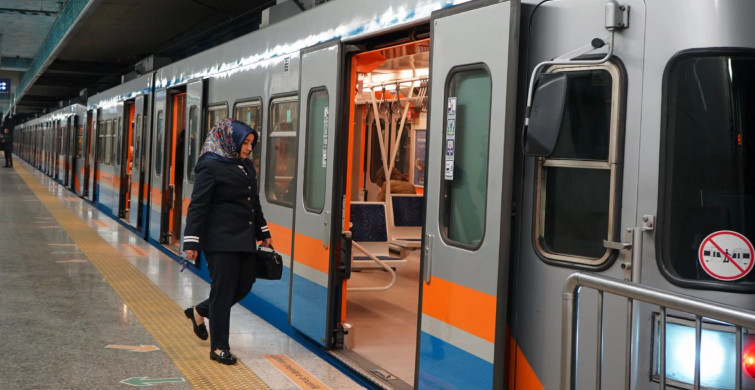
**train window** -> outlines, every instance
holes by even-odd
[[[122,143],[120,138],[122,133],[122,119],[120,116],[117,120],[117,128],[115,120],[113,124],[114,126],[113,133],[114,151],[113,165],[121,165],[121,151],[123,147],[123,143]]]
[[[315,213],[321,213],[325,203],[328,139],[329,105],[329,95],[327,89],[320,88],[310,91],[307,115],[307,121],[303,186],[303,197],[305,208],[309,211]]]
[[[399,146],[394,163],[394,168],[401,172],[405,177],[409,176],[410,159],[409,150],[409,134],[411,131],[411,125],[406,122],[399,141]],[[373,119],[369,124],[370,132],[370,148],[371,152],[370,157],[370,180],[377,183],[378,173],[383,166],[376,125]],[[397,135],[401,120],[397,119],[394,124],[386,123],[385,119],[380,119],[381,127],[384,135],[386,131],[392,131],[396,133],[389,137],[383,137],[386,147],[386,161],[393,152],[395,135]]]
[[[720,50],[706,53],[697,52],[681,54],[670,61],[664,76],[664,107],[658,228],[659,265],[669,279],[693,286],[713,286],[717,288],[752,291],[755,286],[755,274],[752,270],[752,244],[755,239],[755,74],[751,71],[755,66],[755,51],[730,52]],[[722,231],[730,231],[718,239],[714,239],[711,234]],[[704,270],[700,257],[708,264]]]
[[[133,152],[132,161],[133,167],[138,173],[141,169],[141,145],[142,123],[142,118],[141,114],[136,114],[136,118],[135,123],[133,137]]]
[[[207,108],[207,123],[206,130],[203,135],[202,139],[206,136],[207,132],[219,122],[224,119],[228,118],[228,111],[226,103],[219,105],[211,106]]]
[[[610,259],[613,252],[604,246],[603,240],[616,241],[617,181],[620,173],[617,165],[619,129],[618,121],[619,103],[618,68],[610,63],[598,66],[586,67],[571,66],[552,68],[550,72],[566,72],[568,80],[564,113],[558,138],[551,156],[538,158],[537,169],[535,243],[538,252],[546,259],[595,266],[600,266]]]
[[[260,100],[256,100],[236,104],[235,109],[234,118],[245,123],[257,131],[260,138],[252,151],[248,157],[253,161],[257,180],[257,188],[259,192],[260,177],[261,175],[260,169],[261,157],[261,147],[262,129],[261,125],[262,121],[262,104]]]
[[[105,133],[104,139],[105,143],[104,158],[104,164],[108,165],[111,164],[112,158],[112,149],[113,145],[112,138],[112,121],[108,120],[109,121],[105,121],[105,130],[104,135]]]
[[[155,166],[155,173],[158,177],[162,175],[163,167],[163,151],[165,146],[164,144],[164,112],[160,110],[157,114],[156,132],[155,153],[154,168]]]
[[[188,155],[186,171],[188,182],[193,183],[195,175],[194,169],[198,159],[199,143],[201,138],[200,129],[200,121],[199,114],[200,112],[197,106],[192,105],[189,110],[189,121],[188,148]],[[183,153],[183,150],[176,152]]]
[[[287,206],[293,206],[296,183],[296,168],[298,124],[298,101],[296,97],[276,98],[271,102],[268,126],[268,132],[265,191],[267,199],[271,202]]]
[[[451,72],[446,87],[446,102],[455,99],[455,110],[447,114],[444,138],[446,164],[452,163],[452,174],[445,173],[441,191],[441,214],[443,234],[447,239],[461,246],[475,248],[481,245],[484,233],[487,185],[487,164],[488,160],[492,85],[490,75],[486,69],[466,69]]]

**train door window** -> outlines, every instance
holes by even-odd
[[[133,138],[133,154],[132,159],[133,169],[139,172],[141,169],[141,152],[142,126],[142,114],[136,114]]]
[[[566,72],[568,80],[563,120],[553,153],[548,158],[539,158],[537,166],[535,245],[540,255],[549,260],[597,266],[604,264],[610,257],[613,251],[604,246],[604,240],[615,241],[618,199],[616,190],[619,173],[617,161],[619,138],[619,85],[618,68],[611,64],[590,67],[554,67],[550,72]]]
[[[155,153],[155,162],[154,160],[155,173],[158,177],[162,175],[163,167],[163,150],[165,146],[164,144],[163,146],[165,129],[164,112],[160,110],[157,114],[156,134]]]
[[[755,239],[755,74],[751,71],[755,66],[755,51],[716,50],[706,53],[699,52],[682,54],[672,59],[665,70],[660,190],[658,228],[659,266],[670,280],[693,286],[717,284],[716,288],[751,292],[755,286],[755,273],[752,269],[752,244]],[[716,236],[710,236],[719,231],[730,231]],[[699,258],[703,258],[707,265],[705,270]]]
[[[75,157],[77,158],[81,158],[83,153],[83,125],[79,125],[76,129],[76,136]]]
[[[262,116],[262,102],[259,100],[255,100],[236,104],[235,109],[234,118],[245,123],[257,131],[259,138],[256,145],[248,157],[253,161],[257,179],[257,188],[259,192],[260,177],[261,147],[262,128],[261,130]]]
[[[187,167],[186,169],[188,182],[193,183],[195,176],[194,168],[197,162],[200,145],[199,143],[201,138],[200,127],[199,109],[196,105],[192,105],[189,110],[189,132],[187,140],[188,146],[188,154]],[[183,151],[176,151],[179,153],[183,153]]]
[[[222,105],[217,105],[211,106],[207,108],[207,126],[202,138],[204,139],[204,135],[206,135],[209,130],[222,120],[228,117],[228,110],[227,106],[224,102]]]
[[[271,202],[290,207],[293,206],[296,182],[296,167],[298,128],[298,99],[295,97],[275,98],[271,103],[268,127],[268,133],[265,189],[267,199]]]
[[[117,123],[114,119],[113,127],[114,126],[113,132],[114,148],[114,156],[113,160],[114,164],[120,164],[121,155],[121,151],[123,147],[123,143],[121,142],[122,126],[122,119],[120,116],[117,120]]]
[[[318,213],[322,212],[325,203],[327,158],[329,109],[329,98],[328,91],[322,87],[310,91],[307,114],[306,145],[304,166],[303,195],[304,204],[307,211]]]
[[[105,126],[105,134],[104,139],[105,143],[104,158],[104,164],[111,165],[112,153],[112,148],[113,144],[112,139],[112,121],[109,120],[104,122]]]
[[[459,246],[471,248],[476,248],[481,245],[484,233],[486,206],[487,180],[492,85],[490,75],[487,70],[479,67],[466,67],[451,71],[446,86],[446,102],[455,99],[455,111],[447,112],[444,136],[445,154],[445,170],[441,193],[441,207],[442,231],[445,238]]]

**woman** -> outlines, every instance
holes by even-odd
[[[184,233],[183,248],[189,260],[196,260],[199,250],[204,251],[211,280],[210,298],[193,307],[187,308],[184,313],[192,321],[195,334],[201,339],[206,340],[208,335],[203,318],[210,318],[211,359],[223,364],[235,364],[238,359],[230,353],[229,340],[229,323],[231,306],[245,297],[250,291],[255,280],[256,267],[255,256],[257,240],[262,240],[261,246],[272,246],[272,240],[260,206],[256,185],[256,174],[252,162],[247,158],[257,141],[257,132],[242,122],[225,118],[211,130],[205,142],[195,169],[195,180]]]

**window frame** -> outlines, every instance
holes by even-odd
[[[186,154],[183,160],[183,179],[188,183],[193,184],[195,180],[194,174],[195,176],[194,170],[199,161],[199,157],[204,142],[204,138],[202,126],[201,107],[196,104],[190,104],[186,112],[188,120],[186,125],[184,146],[186,149],[179,152]],[[196,131],[195,138],[192,143],[191,137],[192,133],[193,112],[196,116]],[[192,160],[190,151],[193,143],[195,148],[194,159]]]
[[[265,167],[266,179],[270,174],[269,170],[272,165],[269,161],[272,155],[270,148],[272,144],[273,131],[271,130],[272,110],[275,105],[284,103],[295,102],[297,106],[296,109],[297,112],[296,131],[290,131],[290,133],[294,133],[293,137],[295,140],[294,144],[297,149],[294,161],[294,175],[296,175],[298,160],[299,125],[298,120],[298,114],[300,110],[300,103],[298,93],[290,93],[272,96],[268,104],[267,127],[265,142],[266,146]],[[271,198],[268,189],[267,179],[264,183],[265,191],[264,190],[265,198],[269,203],[288,208],[294,208],[296,201],[295,197],[291,203]],[[291,180],[299,180],[296,176]]]
[[[260,166],[258,171],[256,172],[257,192],[259,194],[261,186],[261,179],[263,167],[263,163],[262,150],[263,128],[264,119],[265,119],[264,103],[262,97],[256,97],[248,98],[234,102],[232,111],[234,119],[239,120],[237,110],[241,108],[250,107],[259,107],[259,123],[256,123],[256,128],[248,123],[244,122],[255,130],[258,138],[255,147],[247,158],[253,161],[255,151],[258,151],[260,160]]]
[[[494,82],[490,68],[485,63],[477,63],[453,67],[446,76],[444,87],[442,134],[442,143],[444,151],[441,155],[440,168],[445,166],[445,146],[447,142],[446,126],[448,119],[448,110],[444,107],[449,98],[449,89],[452,79],[456,74],[461,73],[480,70],[487,74],[490,85],[490,93],[487,141],[488,148],[486,162],[487,162],[485,184],[485,208],[482,213],[483,217],[482,226],[483,230],[478,243],[474,245],[451,239],[445,232],[447,224],[445,219],[446,215],[445,209],[446,203],[443,198],[447,195],[445,175],[445,170],[441,168],[439,173],[440,177],[438,225],[440,228],[440,238],[446,245],[472,251],[477,251],[484,244],[487,231],[486,227],[487,223],[487,212],[489,204],[488,193],[491,173],[489,168],[490,158],[490,148],[491,144],[490,139],[493,130],[492,122]]]
[[[205,118],[205,126],[200,130],[201,136],[202,144],[214,124],[209,119],[214,115],[210,114],[215,111],[225,110],[225,114],[221,120],[229,117],[229,106],[227,102],[221,102],[217,103],[212,103],[206,107]],[[201,153],[201,147],[200,150]]]
[[[612,61],[596,65],[556,65],[547,69],[546,73],[604,70],[611,76],[611,106],[609,127],[608,155],[606,161],[537,157],[535,167],[532,244],[536,254],[546,263],[550,264],[597,271],[609,268],[618,256],[618,250],[604,247],[603,255],[597,259],[578,255],[548,252],[543,244],[545,230],[546,186],[547,176],[544,171],[549,167],[578,169],[609,170],[608,226],[604,240],[619,241],[621,214],[621,191],[624,125],[626,73],[621,65]]]
[[[312,113],[310,109],[313,101],[313,96],[319,92],[325,92],[327,99],[327,105],[329,113],[330,111],[330,96],[327,86],[321,85],[310,89],[308,94],[307,101],[306,123],[304,148],[305,148],[303,161],[304,165],[302,181],[303,185],[302,196],[302,201],[304,208],[304,210],[312,214],[321,215],[325,208],[328,183],[327,182],[327,165],[325,168],[325,175],[322,179],[326,182],[323,187],[323,204],[319,209],[311,208],[307,201],[307,178],[308,174],[307,165],[308,161],[306,157],[309,155],[310,149],[309,139],[310,131],[310,121]],[[327,132],[327,128],[323,128],[323,132]],[[330,118],[328,118],[328,126],[330,123]],[[327,157],[327,148],[325,151]],[[322,136],[319,140],[322,141]]]
[[[691,58],[722,56],[750,56],[755,59],[755,49],[731,47],[720,47],[716,48],[699,48],[683,50],[678,52],[671,56],[665,66],[662,78],[660,140],[659,146],[658,181],[656,232],[654,241],[655,247],[655,258],[658,268],[665,279],[674,285],[684,288],[742,293],[755,293],[755,283],[749,285],[743,284],[732,284],[732,281],[715,280],[699,280],[687,279],[676,276],[668,270],[663,256],[665,249],[663,240],[666,227],[664,222],[667,205],[665,201],[667,195],[665,183],[668,177],[667,171],[669,162],[669,158],[665,152],[667,145],[669,114],[669,79],[671,70],[681,61]]]
[[[163,145],[165,137],[165,110],[160,110],[156,113],[155,132],[155,145],[153,170],[156,177],[161,177],[164,169],[164,155],[165,145]],[[161,133],[161,120],[162,122],[162,140],[160,139]],[[157,161],[159,157],[161,161]]]

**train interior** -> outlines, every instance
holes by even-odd
[[[351,84],[354,94],[352,113],[352,128],[350,163],[352,167],[347,185],[352,246],[352,272],[347,284],[345,306],[342,311],[342,320],[351,326],[352,339],[340,353],[361,367],[390,382],[401,381],[410,387],[414,382],[420,282],[420,249],[424,203],[423,194],[430,40],[426,39],[359,53],[352,58]],[[372,255],[383,261],[382,265],[373,260]]]

